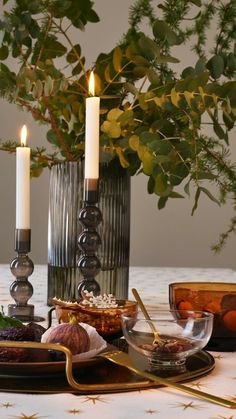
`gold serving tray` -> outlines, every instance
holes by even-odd
[[[128,391],[137,390],[153,387],[157,385],[135,374],[124,367],[116,365],[102,358],[98,357],[85,361],[73,363],[71,353],[66,347],[56,344],[29,342],[0,341],[0,347],[7,347],[30,348],[35,351],[36,356],[34,362],[12,363],[0,363],[0,391],[5,392],[34,393],[48,394],[49,393],[61,393],[90,394]],[[180,382],[188,381],[200,376],[208,374],[214,367],[215,363],[213,357],[205,351],[200,351],[187,359],[186,367],[186,371],[181,373],[157,373],[161,376],[168,377],[171,381]],[[48,352],[50,350],[61,350],[66,356],[66,361],[54,362],[45,360],[45,355],[42,355],[42,361],[40,361],[41,354]],[[142,370],[147,369],[147,363],[145,358],[141,355],[129,349],[129,354],[133,360],[135,366]],[[121,339],[115,343],[120,349],[124,349],[125,343],[124,339]]]

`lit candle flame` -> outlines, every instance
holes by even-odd
[[[21,130],[21,146],[24,146],[22,147],[26,146],[27,133],[27,129],[26,125],[23,125],[22,129]]]
[[[91,71],[89,79],[89,91],[90,95],[94,96],[95,94],[95,82],[94,73],[95,72]]]

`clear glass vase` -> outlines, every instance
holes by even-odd
[[[53,166],[51,170],[49,193],[48,245],[48,305],[50,298],[55,296],[64,300],[71,301],[78,299],[77,287],[82,278],[77,265],[80,254],[77,244],[77,239],[82,227],[78,220],[79,212],[83,205],[83,189],[84,171],[83,164],[79,162],[64,162]],[[101,288],[101,293],[111,293],[121,299],[128,297],[129,256],[130,240],[130,177],[127,171],[119,169],[114,165],[102,165],[100,169],[99,194],[99,206],[104,219],[98,228],[102,243],[98,253],[102,267],[101,271],[96,278]]]

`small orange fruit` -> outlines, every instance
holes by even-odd
[[[193,306],[189,301],[185,300],[181,300],[178,304],[178,310],[193,310]]]
[[[215,301],[211,301],[207,303],[203,308],[203,310],[208,311],[212,313],[219,313],[221,311],[221,307],[219,303]]]
[[[185,300],[181,300],[178,304],[178,310],[182,311],[183,310],[193,310],[193,306],[189,301]],[[189,313],[185,313],[181,312],[180,316],[182,316],[180,317],[184,319],[190,317],[191,317],[193,316]]]
[[[236,332],[236,310],[230,310],[226,312],[226,313],[223,317],[223,321],[225,326],[230,330]]]

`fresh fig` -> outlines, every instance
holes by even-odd
[[[43,337],[42,341],[49,343],[58,343],[67,347],[71,351],[72,355],[80,354],[89,350],[90,346],[90,340],[87,332],[80,324],[62,323],[47,330]]]

